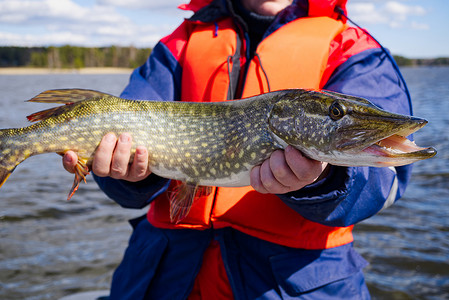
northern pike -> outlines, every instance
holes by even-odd
[[[423,148],[417,146],[406,137],[424,126],[428,122],[420,118],[392,113],[381,109],[365,99],[327,91],[295,89],[272,92],[240,100],[221,102],[140,101],[123,99],[92,90],[67,89],[46,91],[28,101],[67,104],[29,115],[28,120],[35,123],[26,127],[0,130],[0,188],[20,162],[31,156],[52,151],[62,155],[69,150],[75,151],[79,158],[75,178],[69,198],[73,195],[79,184],[89,172],[94,154],[99,143],[105,134],[111,132],[117,135],[128,131],[133,137],[133,152],[138,144],[148,147],[150,171],[162,177],[179,180],[193,186],[217,186],[236,187],[249,185],[249,173],[253,167],[260,164],[276,150],[291,145],[310,158],[340,166],[369,166],[380,167],[405,165],[434,156],[437,152],[433,147]]]

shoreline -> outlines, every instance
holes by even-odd
[[[53,68],[55,69],[47,68],[42,68],[20,67],[6,67],[4,68],[0,68],[0,75],[37,75],[60,74],[130,74],[134,70],[130,68],[102,67],[85,68],[77,69],[71,69]]]

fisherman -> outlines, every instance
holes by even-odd
[[[123,207],[139,209],[151,203],[147,216],[130,221],[135,229],[123,259],[113,276],[110,299],[117,299],[354,299],[370,299],[362,272],[367,263],[353,248],[352,226],[389,206],[403,194],[410,175],[411,166],[391,168],[357,167],[337,167],[309,159],[291,147],[276,151],[265,161],[251,171],[251,187],[235,188],[213,188],[211,193],[198,196],[189,214],[177,223],[171,223],[169,216],[169,195],[179,183],[158,177],[148,171],[148,150],[138,146],[134,161],[129,165],[132,138],[128,133],[117,136],[108,133],[99,145],[92,167],[95,179],[106,194]],[[134,71],[121,97],[131,99],[190,101],[220,101],[241,98],[276,90],[291,88],[325,89],[366,98],[388,111],[411,115],[411,105],[407,90],[397,67],[387,52],[362,29],[346,25],[346,0],[193,0],[179,8],[193,11],[194,15],[157,44],[145,64]],[[64,167],[72,173],[77,160],[76,154],[68,152],[63,159]]]

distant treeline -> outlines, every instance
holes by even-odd
[[[52,47],[0,47],[0,67],[29,67],[52,68],[69,68],[104,67],[134,68],[144,63],[151,51],[151,48],[120,47],[116,46],[93,48],[72,46]]]
[[[116,46],[94,48],[88,47],[67,46],[55,47],[0,47],[0,67],[30,67],[53,68],[67,68],[106,67],[134,68],[144,63],[151,51],[151,48],[120,47]],[[401,56],[394,56],[399,66],[434,66],[449,65],[449,57],[445,57],[428,59],[412,59]]]
[[[394,56],[394,58],[399,66],[440,66],[449,65],[449,57],[432,58],[426,59],[412,59],[401,56]]]

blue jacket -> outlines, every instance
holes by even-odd
[[[153,227],[145,218],[131,221],[135,229],[122,262],[114,274],[111,297],[119,299],[185,299],[189,294],[202,260],[202,254],[214,238],[219,242],[228,276],[236,299],[275,299],[306,296],[316,296],[310,299],[328,299],[329,295],[346,299],[369,298],[361,270],[367,263],[349,245],[323,250],[310,250],[294,249],[269,243],[249,236],[230,228],[215,230],[166,230]],[[278,196],[289,206],[304,217],[315,222],[330,226],[349,226],[372,216],[401,197],[404,192],[411,173],[411,165],[393,168],[351,167],[333,167],[330,175],[321,181],[294,192]],[[406,87],[391,56],[382,48],[371,48],[351,56],[335,69],[325,85],[325,89],[366,98],[386,110],[404,114],[412,114],[411,104]],[[162,40],[156,45],[146,63],[133,72],[128,85],[122,94],[123,98],[173,101],[180,100],[180,92],[182,67],[178,59]],[[169,180],[152,175],[141,182],[135,183],[94,176],[99,185],[109,197],[124,207],[133,208],[143,208],[167,188]],[[295,1],[282,20],[304,16],[304,1]],[[281,18],[277,18],[273,27],[281,26]]]

